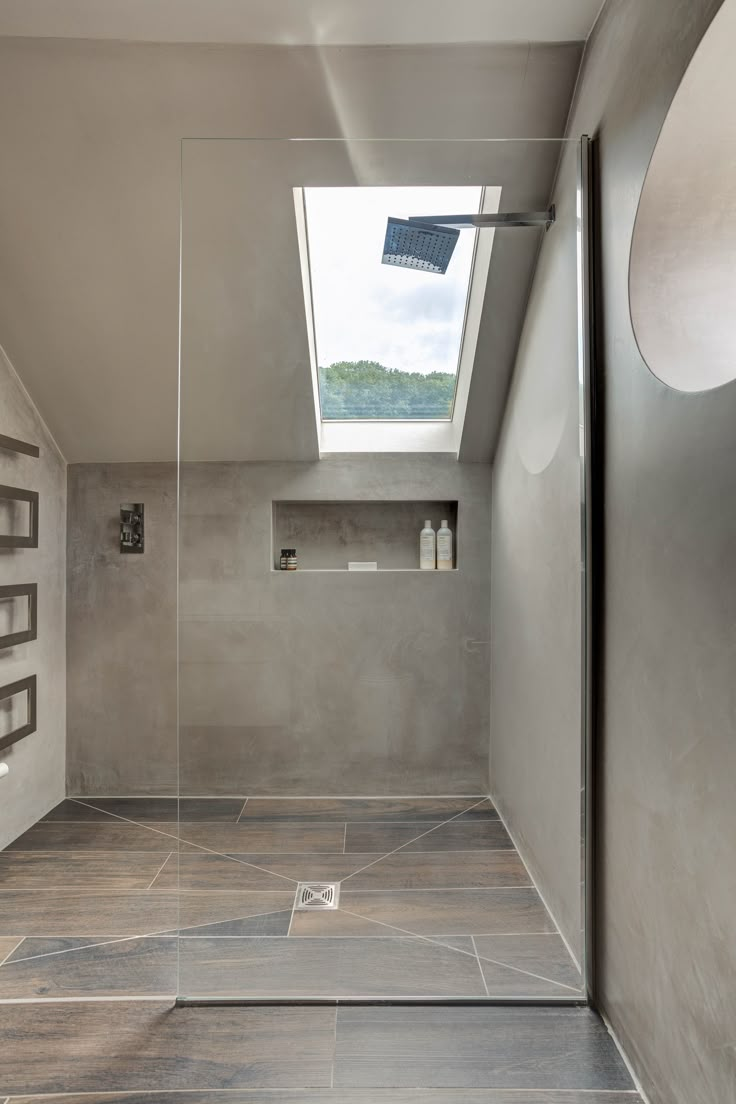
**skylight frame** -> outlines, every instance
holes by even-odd
[[[475,358],[495,230],[486,228],[482,236],[476,228],[466,295],[451,412],[447,418],[401,418],[323,419],[322,413],[310,251],[306,204],[306,187],[294,187],[293,191],[304,295],[316,422],[320,445],[320,454],[343,453],[439,452],[458,454]],[[486,184],[481,186],[479,213],[494,214],[500,209],[501,187]]]

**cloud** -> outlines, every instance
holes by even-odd
[[[479,209],[480,189],[476,187],[376,188],[308,188],[306,198],[318,359],[322,366],[342,360],[375,360],[388,367],[420,372],[457,371],[473,245],[473,233],[462,233],[446,276],[381,265],[381,255],[387,217]]]

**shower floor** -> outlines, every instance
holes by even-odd
[[[86,798],[65,800],[0,854],[0,998],[151,996],[217,997],[250,999],[359,998],[507,998],[576,999],[581,977],[489,798],[482,796],[397,798],[185,798],[166,798]],[[297,887],[304,882],[339,885],[338,908],[301,911],[295,908]]]

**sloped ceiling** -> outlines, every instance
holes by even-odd
[[[601,0],[452,0],[318,0],[113,0],[0,0],[0,35],[106,39],[134,41],[348,45],[426,44],[573,41],[586,38],[601,6]]]
[[[177,413],[180,138],[369,137],[433,137],[556,138],[562,134],[581,54],[581,44],[386,48],[185,46],[0,38],[0,341],[70,462],[169,460],[176,456]],[[197,454],[212,459],[298,459],[316,456],[313,403],[308,374],[298,375],[307,357],[303,307],[277,297],[296,286],[299,260],[289,234],[272,235],[270,252],[262,249],[268,227],[251,219],[251,238],[222,237],[221,272],[232,271],[250,257],[248,278],[272,308],[248,315],[243,347],[219,345],[212,313],[199,309],[205,331],[187,337],[205,351],[199,397],[192,397],[200,431]],[[489,459],[511,368],[537,241],[522,231],[515,244],[493,249],[504,310],[489,319],[473,379],[462,455],[469,460]],[[538,164],[527,194],[547,197],[555,163]],[[237,311],[238,282],[221,287],[220,302]],[[212,182],[213,224],[219,186]],[[293,207],[282,218],[293,221]]]

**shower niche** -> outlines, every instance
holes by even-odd
[[[445,519],[454,535],[454,569],[458,568],[458,501],[367,501],[272,501],[272,568],[278,571],[280,550],[284,548],[296,548],[299,571],[348,571],[349,562],[376,562],[378,571],[419,571],[419,534],[427,518],[436,530]]]

